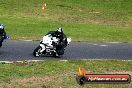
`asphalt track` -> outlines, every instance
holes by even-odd
[[[28,60],[43,60],[48,59],[52,60],[57,59],[61,60],[68,59],[76,60],[81,59],[109,59],[126,60],[132,60],[132,43],[98,43],[80,42],[73,42],[66,48],[65,53],[62,58],[45,57],[37,57],[37,58],[32,55],[33,50],[39,45],[39,41],[23,41],[19,40],[19,41],[12,40],[8,40],[4,42],[3,41],[3,45],[0,49],[0,59],[1,61],[5,61]]]

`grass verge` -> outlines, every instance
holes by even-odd
[[[0,22],[4,24],[7,32],[10,35],[11,39],[29,39],[38,40],[50,30],[56,30],[57,27],[63,27],[66,34],[71,37],[74,41],[79,41],[98,42],[132,42],[132,33],[131,28],[132,30],[132,4],[131,0],[77,0],[53,0],[44,0],[46,1],[40,0],[22,0],[24,1],[18,0],[1,0],[0,9]],[[41,8],[44,3],[46,3],[47,7],[45,12],[42,12]]]
[[[72,61],[74,60],[65,61],[61,61],[55,60],[53,61],[49,60],[45,60],[47,61],[38,62],[22,63],[4,64],[1,63],[0,66],[0,87],[9,88],[9,87],[12,88],[130,88],[132,87],[132,83],[128,84],[87,84],[83,86],[78,85],[75,78],[78,71],[79,66],[81,65],[81,67],[85,68],[88,72],[95,73],[126,73],[132,75],[132,61],[126,61],[108,60],[97,60],[91,61],[93,60],[84,61],[80,60]]]

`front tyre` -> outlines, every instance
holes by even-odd
[[[41,48],[43,47],[39,46],[34,50],[33,55],[36,57],[38,57],[42,55],[42,53],[40,51],[43,49]]]

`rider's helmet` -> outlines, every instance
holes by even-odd
[[[61,28],[57,28],[57,32],[59,33],[63,33],[63,29]]]
[[[4,30],[4,25],[2,24],[0,24],[0,30]]]

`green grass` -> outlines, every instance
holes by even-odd
[[[78,73],[78,69],[81,65],[81,67],[86,69],[88,74],[89,71],[93,73],[99,74],[100,73],[104,74],[113,73],[127,73],[131,75],[132,75],[132,62],[130,61],[120,61],[112,60],[106,61],[108,60],[100,61],[99,60],[91,61],[92,60],[84,61],[79,60],[73,61],[74,60],[66,61],[61,61],[53,60],[55,61],[47,60],[46,61],[40,62],[21,63],[7,64],[0,64],[0,87],[5,88],[11,87],[20,88],[60,88],[88,88],[86,87],[91,88],[131,88],[132,86],[132,84],[87,84],[83,86],[78,85],[76,81],[76,74]]]
[[[63,27],[66,34],[71,37],[74,41],[78,41],[99,42],[116,42],[114,41],[123,42],[132,42],[132,30],[131,32],[132,26],[132,4],[131,0],[79,0],[44,0],[46,1],[40,0],[1,0],[0,9],[0,19],[1,23],[5,24],[6,30],[9,35],[10,35],[11,39],[29,39],[38,40],[50,30],[56,30],[57,27]],[[42,4],[44,3],[48,4],[47,5],[46,11],[44,14],[41,10]]]

